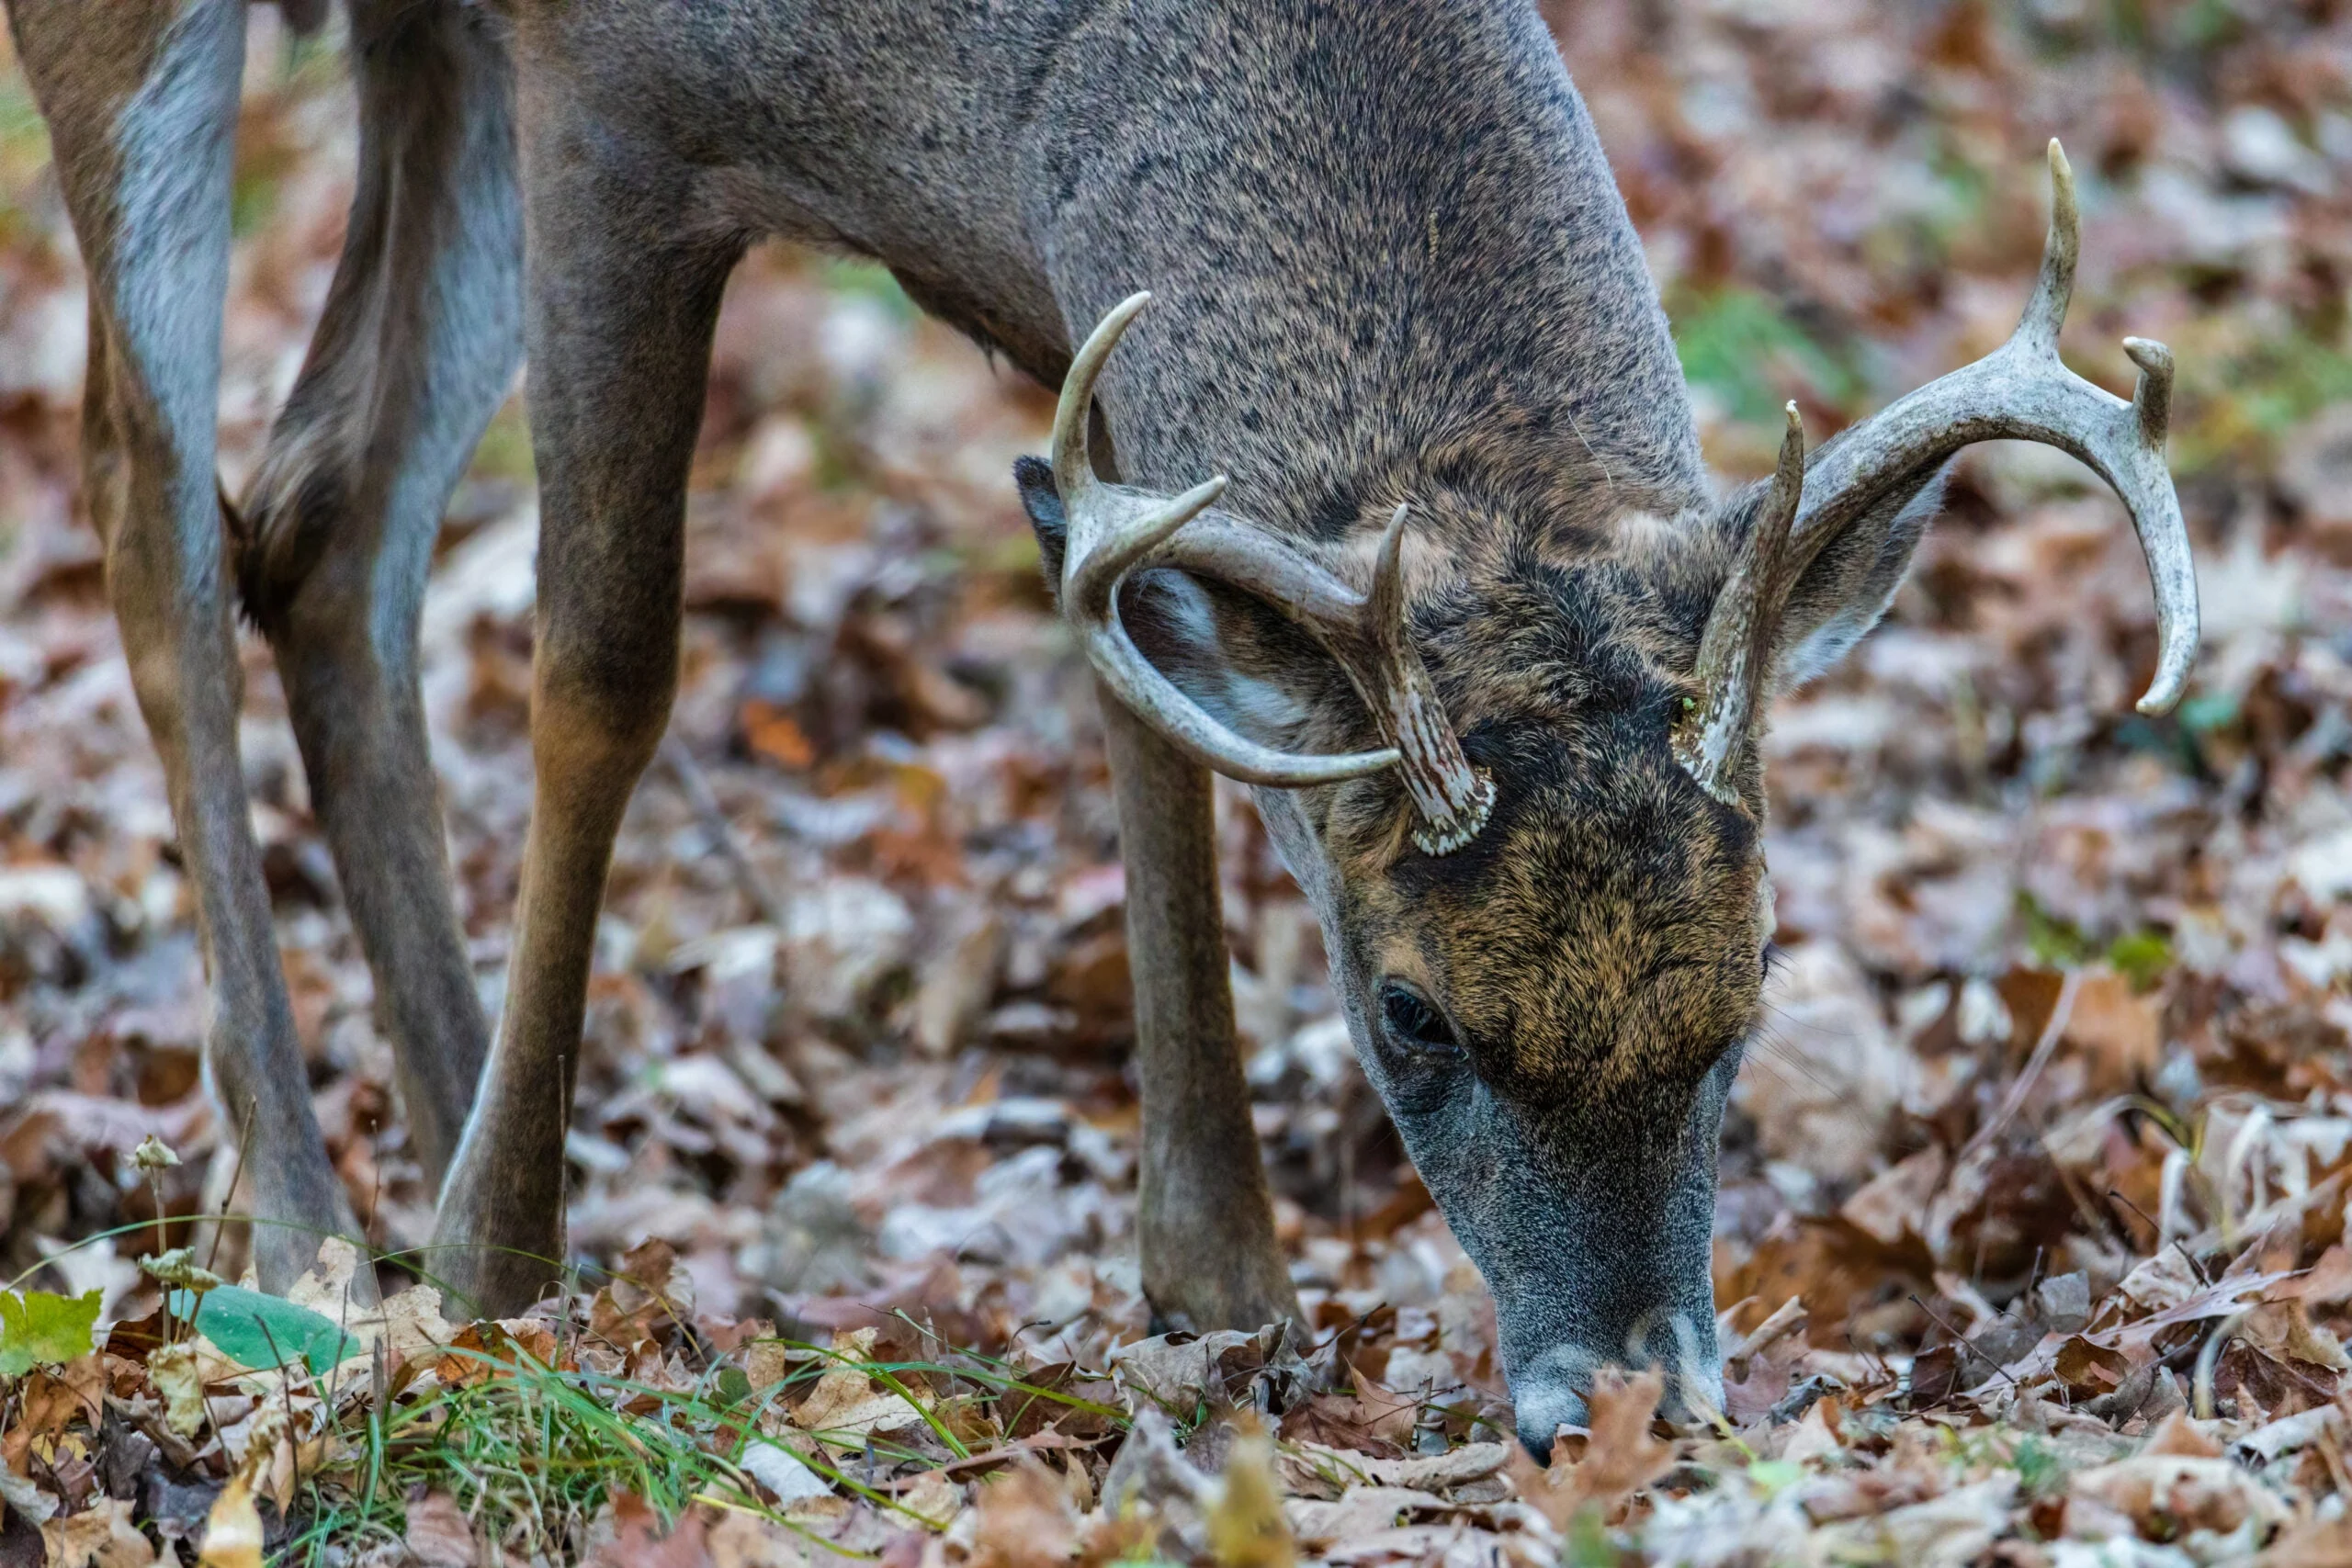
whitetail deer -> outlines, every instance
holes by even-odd
[[[1793,419],[1776,478],[1716,499],[1656,292],[1585,110],[1528,0],[1030,0],[1015,4],[353,0],[363,168],[342,265],[309,362],[241,508],[215,500],[213,410],[243,0],[10,0],[92,279],[87,483],[140,700],[163,753],[219,1007],[209,1059],[230,1112],[254,1120],[262,1275],[280,1284],[349,1213],[313,1124],[238,774],[232,582],[281,660],[313,794],[379,988],[418,1152],[441,1188],[438,1269],[487,1310],[513,1310],[549,1280],[563,1249],[564,1134],[597,910],[621,810],[664,728],[676,677],[684,489],[722,283],[753,237],[780,233],[877,257],[920,302],[1062,393],[1050,464],[1018,473],[1066,615],[1100,676],[1124,841],[1145,1124],[1139,1235],[1148,1293],[1171,1324],[1253,1326],[1295,1313],[1238,1067],[1212,848],[1209,769],[1243,779],[1315,908],[1356,1045],[1420,1173],[1493,1289],[1522,1434],[1541,1450],[1600,1360],[1663,1359],[1700,1401],[1717,1384],[1708,1248],[1720,1107],[1757,1013],[1770,918],[1758,737],[1768,698],[1835,660],[1883,614],[1938,502],[1943,462],[1969,442],[2018,436],[2073,452],[2122,495],[2152,568],[2160,630],[2148,711],[2177,698],[2196,644],[2195,581],[2163,453],[2171,362],[2159,344],[2127,342],[2141,381],[2129,404],[2068,372],[2056,351],[2075,257],[2075,212],[2062,157],[2042,276],[2010,344],[1805,456]],[[453,918],[413,672],[418,604],[438,510],[526,341],[543,516],[533,718],[537,792],[503,1022],[490,1051]]]

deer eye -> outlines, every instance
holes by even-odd
[[[1462,1048],[1454,1031],[1436,1005],[1417,989],[1400,981],[1384,982],[1380,995],[1383,1018],[1386,1029],[1399,1043],[1430,1052],[1459,1053]]]

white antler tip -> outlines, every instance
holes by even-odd
[[[2141,372],[2132,400],[2144,444],[2159,449],[2165,445],[2168,430],[2170,397],[2176,365],[2169,347],[2158,341],[2128,336],[2123,344],[2126,354]]]
[[[1188,520],[1221,498],[1229,484],[1229,475],[1218,474],[1194,487],[1178,498],[1174,507],[1184,513]]]
[[[1400,503],[1394,511],[1383,530],[1378,553],[1380,559],[1384,563],[1397,554],[1409,513],[1409,503]]]
[[[2167,345],[2158,341],[2137,337],[2125,337],[2123,346],[2127,355],[2141,370],[2150,375],[2169,378],[2174,369],[2174,358]]]
[[[2173,711],[2181,699],[2186,678],[2173,671],[2161,671],[2148,692],[2136,701],[2135,707],[2140,714],[2150,716],[2161,716]]]
[[[2052,224],[2071,235],[2077,227],[2075,187],[2070,163],[2057,139],[2052,137],[2049,144],[2049,164],[2053,185]]]

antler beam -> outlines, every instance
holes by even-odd
[[[1092,468],[1086,438],[1094,385],[1114,344],[1151,296],[1138,292],[1108,313],[1075,355],[1057,404],[1052,451],[1053,475],[1069,523],[1061,595],[1062,610],[1101,680],[1134,712],[1202,763],[1244,783],[1283,788],[1329,784],[1397,766],[1419,818],[1414,839],[1426,852],[1443,855],[1469,842],[1485,820],[1493,787],[1464,758],[1407,628],[1399,550],[1407,510],[1400,505],[1383,537],[1371,594],[1361,594],[1288,543],[1237,517],[1209,510],[1227,483],[1222,475],[1171,499],[1101,479]],[[1172,568],[1226,582],[1261,598],[1309,632],[1345,670],[1389,745],[1375,750],[1329,755],[1281,751],[1240,736],[1207,712],[1143,658],[1120,621],[1117,593],[1127,574],[1140,568]]]
[[[1796,403],[1785,405],[1787,427],[1771,485],[1760,504],[1737,569],[1720,593],[1704,632],[1694,675],[1706,694],[1696,714],[1674,733],[1678,758],[1702,788],[1727,805],[1740,804],[1732,780],[1768,694],[1776,631],[1795,574],[1787,558],[1790,534],[1797,514],[1805,476],[1804,430]]]
[[[2003,437],[2040,442],[2066,451],[2098,472],[2124,502],[2145,555],[2154,592],[2160,637],[2156,671],[2137,708],[2150,715],[2169,711],[2181,695],[2199,639],[2197,589],[2187,532],[2164,456],[2174,364],[2168,348],[2149,340],[2126,338],[2125,351],[2141,371],[2134,396],[2128,403],[2065,368],[2058,351],[2059,333],[2071,296],[2080,246],[2072,172],[2057,140],[2048,145],[2054,199],[2039,282],[2012,338],[1989,356],[1930,383],[1821,447],[1808,468],[1788,552],[1792,581],[1827,541],[1856,521],[1889,487],[1932,467],[1969,444]]]

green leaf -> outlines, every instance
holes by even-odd
[[[362,1348],[335,1322],[311,1309],[282,1299],[236,1286],[221,1286],[198,1298],[184,1290],[169,1292],[171,1314],[185,1321],[192,1315],[198,1329],[227,1357],[250,1369],[269,1370],[301,1359],[314,1374],[321,1374]]]
[[[36,1365],[65,1363],[92,1350],[93,1330],[100,1309],[101,1292],[95,1290],[74,1298],[42,1292],[0,1292],[0,1376],[20,1377]]]
[[[2135,991],[2144,993],[2154,988],[2173,962],[2170,944],[2162,933],[2147,929],[2118,938],[2109,948],[2108,960],[2116,970],[2127,977]]]

